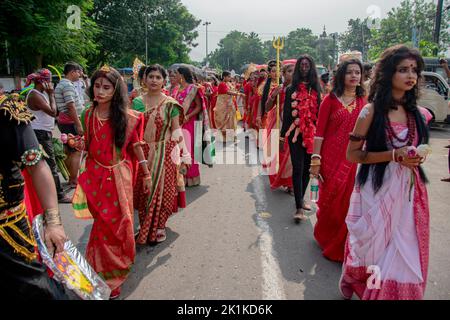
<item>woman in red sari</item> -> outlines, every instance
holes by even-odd
[[[325,97],[319,109],[319,119],[314,144],[314,153],[312,157],[311,172],[315,177],[321,174],[323,181],[320,185],[320,195],[318,203],[317,220],[314,232],[315,238],[323,251],[323,255],[330,260],[342,262],[344,255],[344,249],[347,236],[347,228],[345,222],[354,185],[357,168],[357,164],[350,163],[346,158],[346,142],[353,129],[361,109],[366,105],[365,93],[362,80],[362,63],[356,59],[351,59],[341,63],[338,68],[332,93]]]
[[[203,103],[201,94],[199,92],[197,87],[194,83],[192,72],[188,67],[179,67],[176,73],[177,81],[180,85],[176,99],[183,108],[184,117],[184,121],[182,125],[184,135],[184,139],[189,152],[192,158],[192,165],[186,174],[186,184],[188,187],[200,185],[200,168],[198,163],[195,163],[194,157],[195,153],[194,151],[195,135],[195,123],[199,118],[200,113],[203,111]]]
[[[145,77],[148,90],[147,94],[134,100],[133,109],[144,110],[144,153],[148,161],[148,169],[151,175],[151,188],[149,194],[145,193],[141,182],[145,177],[144,168],[140,168],[136,185],[134,190],[135,208],[139,211],[140,229],[137,239],[137,244],[158,243],[166,241],[166,224],[171,215],[177,211],[177,197],[178,193],[177,186],[177,174],[179,170],[178,159],[180,152],[178,145],[182,136],[180,128],[180,122],[183,118],[183,111],[177,101],[161,92],[167,74],[164,68],[158,65],[148,67]],[[186,154],[189,161],[190,163],[190,155]]]
[[[90,96],[94,104],[82,114],[82,121],[84,129],[87,155],[85,169],[79,177],[79,186],[85,193],[89,210],[94,220],[86,252],[86,258],[95,271],[105,280],[112,290],[111,298],[117,298],[120,294],[120,288],[130,272],[135,256],[135,244],[133,228],[133,177],[132,160],[136,157],[140,162],[145,161],[140,142],[142,137],[143,123],[142,114],[128,109],[126,86],[121,77],[119,72],[112,68],[106,66],[95,72],[91,80]],[[146,191],[150,186],[149,173],[147,169],[144,181]]]
[[[283,66],[282,74],[284,79],[283,86],[279,86],[272,89],[266,104],[267,116],[266,124],[267,134],[264,145],[266,149],[270,145],[269,137],[271,136],[272,130],[276,128],[277,123],[277,96],[280,95],[280,129],[283,117],[283,108],[286,96],[286,89],[292,82],[293,72],[294,74],[295,60],[294,62],[290,62]],[[266,165],[269,167],[269,177],[271,189],[274,190],[278,188],[284,187],[287,192],[292,192],[293,187],[292,176],[292,164],[290,156],[289,144],[286,139],[283,146],[280,146],[279,155],[279,168],[276,172],[276,162],[272,161]],[[267,150],[267,155],[270,155]]]
[[[223,80],[220,84],[218,88],[218,96],[216,106],[214,111],[214,115],[216,127],[222,134],[223,141],[228,141],[227,138],[232,139],[229,141],[234,141],[236,133],[235,132],[237,128],[236,115],[236,107],[234,103],[233,98],[242,94],[236,92],[231,82],[231,73],[228,71],[224,71],[222,75]],[[227,131],[233,131],[233,135],[227,135]]]

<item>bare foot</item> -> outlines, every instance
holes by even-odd
[[[297,210],[294,216],[294,219],[296,223],[300,223],[300,222],[308,220],[308,217],[304,215],[304,213],[302,209],[298,210]]]

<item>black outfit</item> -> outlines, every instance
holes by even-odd
[[[311,155],[307,153],[306,148],[302,146],[303,140],[302,135],[299,135],[296,143],[292,142],[295,133],[295,129],[289,137],[285,137],[289,142],[290,152],[293,169],[293,173],[292,177],[295,197],[296,208],[300,209],[304,207],[304,198],[308,184],[310,179],[310,175],[309,171],[311,162]],[[292,95],[296,90],[291,86],[287,88],[285,102],[283,109],[283,122],[280,136],[284,137],[286,134],[294,120],[292,116]]]
[[[66,195],[62,187],[59,176],[57,170],[57,164],[55,158],[52,137],[53,139],[52,132],[47,131],[43,130],[34,130],[36,136],[39,143],[43,148],[48,157],[45,157],[45,159],[50,168],[55,182],[58,197],[58,201],[66,196]]]
[[[33,117],[22,104],[2,96],[0,102],[0,149],[2,153],[0,160],[0,275],[0,297],[23,300],[34,299],[67,299],[64,288],[49,277],[46,271],[46,267],[37,260],[34,245],[35,241],[25,209],[16,210],[24,207],[24,179],[20,171],[27,166],[31,166],[39,162],[42,158],[42,153],[39,149],[39,145],[33,130],[29,124]]]

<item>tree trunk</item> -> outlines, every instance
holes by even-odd
[[[36,57],[36,63],[37,69],[42,69],[43,60],[43,56],[42,54],[38,54]]]

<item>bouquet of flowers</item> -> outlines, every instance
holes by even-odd
[[[419,156],[422,158],[422,163],[426,161],[427,157],[432,153],[432,150],[430,146],[426,144],[422,144],[417,147],[411,146],[408,147],[408,152],[407,157],[412,158]],[[411,202],[411,200],[412,190],[414,186],[415,182],[415,176],[413,171],[411,174],[411,181],[409,193],[409,198]]]
[[[83,136],[75,136],[72,134],[62,134],[61,137],[61,141],[65,144],[66,144],[71,148],[75,149],[80,152],[84,150],[85,147],[84,138]]]

